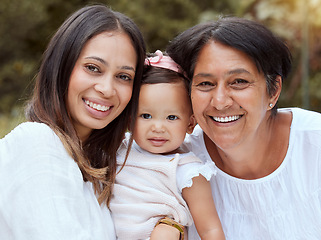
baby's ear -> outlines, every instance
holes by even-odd
[[[187,131],[185,131],[189,134],[191,134],[193,132],[195,125],[196,127],[197,122],[194,116],[194,115],[193,113],[190,117],[189,126],[188,124]]]

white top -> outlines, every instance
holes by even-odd
[[[116,240],[114,227],[107,205],[100,206],[93,191],[92,183],[84,183],[81,172],[78,166],[66,151],[57,135],[45,124],[28,122],[21,124],[4,138],[0,140],[0,239],[13,240]]]
[[[254,180],[242,180],[229,175],[217,168],[217,175],[211,179],[212,191],[216,206],[227,240],[321,240],[321,114],[300,109],[281,109],[280,111],[292,111],[293,115],[288,151],[284,160],[277,170],[265,177]],[[197,126],[192,136],[186,138],[186,146],[202,159],[209,158],[204,142],[202,130]],[[194,226],[189,228],[189,240],[199,239]]]
[[[110,207],[114,221],[118,240],[139,239],[148,239],[158,220],[166,216],[171,218],[183,225],[187,226],[192,224],[192,218],[186,203],[181,195],[181,189],[192,186],[192,178],[202,174],[208,181],[215,174],[214,163],[211,161],[205,164],[192,153],[169,155],[152,154],[142,149],[134,142],[131,151],[124,167],[116,176],[116,180],[113,191],[113,195],[110,202]],[[119,151],[118,164],[121,166],[124,161],[127,149],[126,139]],[[180,171],[183,166],[189,171]]]

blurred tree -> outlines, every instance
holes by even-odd
[[[50,38],[57,28],[72,11],[84,5],[87,1],[75,0],[64,1],[58,0],[1,0],[0,9],[0,22],[5,24],[0,24],[0,35],[1,33],[0,47],[0,114],[11,112],[15,106],[20,106],[28,96],[32,86],[31,81],[35,76],[42,53]]]
[[[144,0],[96,0],[95,3],[103,3],[129,16],[136,22],[142,31],[148,46],[148,51],[153,52],[158,49],[164,50],[169,41],[181,31],[200,22],[215,19],[222,15],[234,15],[254,19],[263,23],[287,42],[294,56],[294,69],[288,81],[284,83],[284,89],[280,101],[280,106],[301,106],[302,102],[301,75],[302,71],[301,56],[302,33],[301,29],[303,18],[301,11],[302,7],[299,3],[308,4],[309,8],[309,42],[310,104],[312,109],[321,111],[321,85],[320,81],[321,73],[321,0],[214,0],[160,0],[156,1]],[[87,0],[1,0],[0,9],[0,35],[0,113],[8,113],[17,105],[21,105],[27,97],[32,86],[31,81],[35,76],[42,53],[50,38],[62,22],[75,10],[92,2]]]
[[[321,46],[320,44],[321,34],[320,30],[321,26],[321,0],[308,0],[304,1],[300,0],[263,0],[259,1],[254,1],[253,16],[258,20],[263,22],[278,35],[286,41],[293,55],[293,69],[291,75],[284,84],[284,89],[280,100],[281,106],[297,106],[304,107],[321,112],[321,88],[314,88],[321,85],[321,80],[320,76],[321,68]]]
[[[21,96],[27,84],[26,78],[30,79],[33,73],[35,64],[38,60],[38,53],[30,49],[30,44],[32,39],[36,39],[38,32],[36,28],[37,23],[47,21],[41,7],[37,7],[37,0],[34,7],[29,1],[6,0],[2,0],[0,7],[0,21],[5,24],[0,24],[0,35],[1,33],[0,49],[0,112],[7,112],[11,110],[16,102]]]
[[[107,5],[111,5],[113,9],[122,12],[130,17],[138,24],[144,35],[149,52],[153,52],[158,49],[164,50],[169,40],[176,36],[181,31],[197,23],[198,23],[198,17],[201,11],[198,5],[192,1],[186,0],[160,0],[156,1],[138,0],[134,1],[124,0],[112,0],[106,1]]]

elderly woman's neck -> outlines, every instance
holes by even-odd
[[[272,119],[273,121],[268,129],[257,138],[249,140],[241,145],[230,149],[223,149],[217,146],[204,134],[204,138],[207,150],[212,159],[215,163],[217,167],[226,173],[232,176],[243,179],[256,179],[264,177],[274,172],[282,163],[286,155],[288,145],[283,143],[287,143],[289,139],[291,120],[291,114],[282,114]]]

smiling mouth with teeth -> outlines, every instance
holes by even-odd
[[[243,116],[239,115],[235,115],[235,116],[219,117],[212,117],[213,120],[217,122],[224,123],[226,123],[238,120],[239,119]]]
[[[85,100],[85,103],[90,107],[96,110],[104,112],[110,109],[111,107],[106,106],[94,103],[87,100]]]

